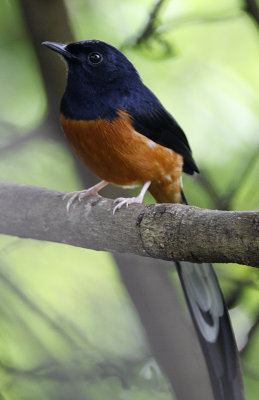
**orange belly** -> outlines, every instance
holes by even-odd
[[[115,184],[123,186],[129,186],[139,184],[143,184],[148,181],[152,182],[150,191],[157,200],[159,192],[172,192],[170,202],[176,202],[180,201],[180,194],[181,189],[180,178],[182,171],[183,157],[172,150],[158,144],[135,131],[131,123],[130,118],[127,113],[123,111],[119,111],[119,116],[111,122],[105,119],[101,119],[88,121],[76,121],[65,118],[61,113],[61,122],[64,132],[74,151],[85,166],[102,179]]]

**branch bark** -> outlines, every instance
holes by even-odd
[[[259,212],[248,212],[208,210],[177,204],[163,204],[133,205],[128,208],[123,208],[112,215],[114,204],[112,200],[101,198],[90,197],[80,203],[76,202],[68,214],[66,210],[66,202],[62,200],[63,193],[31,186],[2,182],[0,186],[0,206],[1,212],[0,233],[29,238],[58,242],[91,249],[134,254],[167,260],[180,260],[194,262],[232,262],[259,267]]]

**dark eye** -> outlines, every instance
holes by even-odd
[[[100,63],[103,59],[102,55],[100,53],[96,52],[93,52],[89,54],[88,59],[91,63],[96,64]]]

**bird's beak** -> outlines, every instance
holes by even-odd
[[[67,45],[65,44],[53,42],[45,41],[46,42],[42,42],[42,46],[43,45],[60,54],[66,58],[73,59],[77,59],[77,57],[70,53],[67,49]]]

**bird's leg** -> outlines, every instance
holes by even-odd
[[[98,192],[107,185],[108,185],[109,182],[102,180],[104,181],[101,181],[95,185],[89,188],[84,190],[67,193],[63,196],[63,200],[68,199],[66,207],[66,208],[68,212],[73,202],[77,199],[80,201],[81,201],[81,199],[87,196],[99,196]]]
[[[121,208],[125,204],[127,208],[129,204],[136,203],[142,203],[143,201],[144,196],[149,187],[151,183],[151,181],[147,181],[143,186],[138,196],[130,198],[123,198],[123,197],[115,199],[114,202],[117,203],[119,203],[114,207],[113,212],[114,215],[116,211],[116,210]]]

